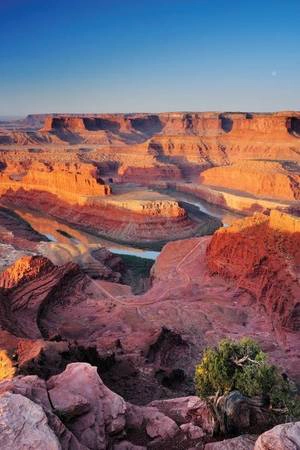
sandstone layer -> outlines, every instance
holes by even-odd
[[[0,175],[1,187],[0,194],[3,195],[8,191],[17,191],[21,189],[27,191],[38,191],[47,192],[58,197],[71,204],[83,204],[87,202],[90,197],[107,195],[111,192],[109,186],[106,186],[99,176],[95,167],[87,164],[63,164],[65,165],[56,164],[52,165],[47,163],[33,162],[28,161],[27,165],[23,164],[5,164]]]
[[[0,385],[0,392],[27,397],[35,404],[27,407],[34,412],[36,403],[41,405],[48,421],[43,417],[41,434],[53,431],[62,448],[75,449],[114,447],[118,450],[142,447],[165,448],[204,445],[213,425],[207,410],[194,398],[193,373],[204,348],[217,343],[223,337],[238,338],[246,335],[258,340],[272,361],[296,383],[300,383],[299,314],[299,217],[281,212],[299,212],[300,115],[296,112],[265,114],[195,113],[68,115],[33,116],[0,131],[0,162],[1,202],[10,208],[28,208],[48,214],[66,223],[121,241],[146,245],[154,241],[160,247],[167,242],[151,270],[151,285],[144,294],[135,295],[122,283],[124,266],[105,249],[88,254],[84,245],[73,253],[76,234],[67,237],[64,256],[53,262],[34,253],[55,255],[58,243],[39,242],[43,237],[28,227],[16,216],[8,217],[7,210],[2,210],[1,254],[12,251],[13,257],[6,260],[0,278],[0,355],[1,377],[7,381]],[[268,212],[245,219],[215,233],[213,237],[189,237],[211,233],[221,226],[220,221],[198,212],[175,199],[156,190],[149,191],[149,185],[190,193],[223,207],[237,210],[249,215],[255,211]],[[185,417],[200,408],[202,417],[192,421]],[[244,445],[247,440],[238,438],[234,443],[226,442],[227,448],[232,444]],[[285,439],[288,433],[275,431],[274,436]],[[56,233],[64,232],[65,228],[57,224]],[[17,423],[23,423],[13,407]],[[20,438],[26,437],[16,427],[16,433]],[[174,410],[181,411],[179,420]]]
[[[300,287],[299,281],[300,245],[300,219],[272,210],[270,217],[263,215],[257,215],[248,219],[238,221],[229,228],[218,231],[214,236],[207,250],[207,256],[208,266],[212,274],[217,274],[236,281],[238,287],[250,293],[256,301],[262,304],[272,319],[275,327],[282,328],[299,332],[300,328],[300,305],[299,301]]]
[[[99,235],[124,242],[137,242],[143,244],[155,242],[161,245],[170,238],[172,239],[189,237],[213,232],[220,225],[219,221],[204,215],[197,217],[190,217],[177,201],[159,193],[137,190],[120,195],[113,195],[110,186],[101,179],[99,173],[99,168],[90,163],[54,163],[45,161],[39,162],[23,159],[14,163],[4,158],[1,166],[0,177],[1,185],[0,189],[1,201],[9,207],[34,209],[54,216]]]
[[[23,166],[34,160],[37,165],[35,173],[24,179],[29,187],[33,178],[35,187],[39,185],[41,190],[54,193],[57,184],[56,194],[63,195],[69,203],[92,201],[98,196],[110,193],[109,181],[118,182],[150,184],[154,181],[170,181],[185,184],[184,188],[189,189],[189,182],[193,181],[201,190],[203,182],[214,187],[212,197],[220,203],[219,198],[223,199],[223,206],[249,213],[255,210],[256,198],[260,210],[261,201],[287,202],[286,209],[292,202],[292,207],[299,211],[299,170],[297,165],[300,159],[300,112],[287,111],[267,114],[215,112],[192,113],[128,114],[62,114],[29,116],[25,120],[1,126],[0,135],[0,146],[3,162],[9,165],[17,161]],[[105,184],[95,174],[90,176],[89,164],[99,172]],[[56,172],[61,172],[68,181],[68,186],[63,184]],[[74,181],[74,167],[78,167],[78,180]],[[277,204],[270,203],[267,209],[278,208]],[[42,167],[40,162],[48,164],[48,170]],[[14,180],[7,180],[14,190]],[[50,167],[55,167],[52,175],[48,173]],[[24,173],[18,168],[17,173]],[[49,183],[53,185],[49,190]]]
[[[223,167],[217,167],[209,169],[201,173],[200,178],[201,183],[215,187],[228,188],[238,191],[242,191],[260,197],[291,201],[300,200],[300,167],[296,164],[290,164],[292,170],[288,170],[288,163],[284,164],[278,162],[260,161],[248,161]]]
[[[96,234],[99,236],[123,243],[129,243],[142,246],[156,245],[159,249],[166,241],[198,235],[212,234],[215,230],[221,226],[221,221],[206,214],[187,214],[174,199],[164,197],[158,194],[149,201],[149,195],[144,193],[140,198],[130,197],[112,196],[107,199],[101,199],[97,197],[90,199],[84,204],[71,204],[58,198],[54,195],[44,191],[28,191],[23,188],[16,191],[8,190],[2,195],[1,200],[5,205],[16,208],[27,207],[58,218],[68,223]]]

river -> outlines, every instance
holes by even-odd
[[[14,211],[31,225],[34,229],[48,238],[50,242],[41,243],[39,247],[41,253],[48,257],[56,264],[62,264],[71,260],[79,262],[83,259],[89,258],[91,251],[104,246],[112,252],[116,254],[137,256],[143,258],[155,260],[161,252],[138,248],[106,240],[88,232],[77,229],[74,227],[66,224],[51,216],[35,211],[19,208]],[[186,202],[198,207],[202,211],[222,220],[224,226],[228,226],[235,220],[242,216],[217,207],[190,195],[177,192],[170,193],[170,195],[174,196],[177,200]]]

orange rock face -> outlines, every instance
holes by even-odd
[[[62,397],[71,378],[65,377],[65,386],[53,393],[50,406],[46,388],[49,378],[62,372],[69,362],[88,361],[97,366],[108,386],[135,403],[146,403],[154,399],[184,395],[191,391],[194,368],[204,348],[215,345],[224,337],[235,339],[248,336],[258,341],[274,363],[296,382],[300,380],[299,361],[300,299],[300,219],[281,211],[299,211],[300,113],[294,112],[269,114],[217,113],[116,114],[30,116],[24,121],[0,130],[0,187],[1,203],[12,209],[16,206],[25,221],[29,208],[49,224],[49,229],[40,228],[53,242],[38,243],[44,237],[0,207],[0,254],[3,261],[0,277],[0,364],[4,368],[0,376],[9,379],[15,375],[39,375],[44,380],[13,378],[9,386],[21,383],[25,392],[37,397],[43,385],[47,409],[68,422],[65,429],[52,414],[48,421],[55,419],[64,447],[79,448],[84,427],[96,422],[80,396]],[[165,245],[154,264],[142,294],[134,295],[129,286],[120,284],[125,263],[100,246],[103,237],[141,247]],[[199,214],[197,206],[185,203],[190,197],[183,195],[176,200],[176,190],[196,195],[216,205],[250,214],[255,210],[268,211],[270,215],[258,214],[208,236],[222,224],[217,219]],[[80,416],[77,441],[73,439],[68,426]],[[156,438],[160,423],[156,415],[150,433]],[[69,397],[73,401],[72,420],[64,415],[70,406]],[[33,252],[56,257],[53,263]],[[92,383],[86,382],[84,387],[90,395]],[[161,190],[169,188],[172,192],[162,195]],[[98,235],[96,245],[90,234]],[[49,215],[58,219],[50,224]]]
[[[0,194],[4,194],[9,190],[16,191],[20,189],[28,191],[43,191],[53,194],[66,201],[72,204],[81,204],[86,202],[91,197],[109,195],[110,189],[101,179],[98,175],[95,167],[91,165],[75,163],[76,164],[50,164],[37,162],[29,163],[29,167],[24,165],[14,165],[9,163],[0,174],[1,187],[0,185]]]
[[[47,259],[43,257],[39,256],[24,256],[16,261],[16,262],[0,274],[0,288],[10,289],[18,286],[23,283],[33,280],[39,276],[39,275],[53,267],[52,263]]]
[[[222,188],[228,188],[252,194],[259,197],[294,201],[300,199],[300,170],[297,165],[288,171],[288,162],[285,167],[284,163],[265,161],[247,161],[227,166],[211,168],[201,173],[200,178],[200,183]]]
[[[229,279],[234,280],[238,287],[250,292],[254,299],[262,305],[273,320],[275,326],[289,330],[300,331],[300,305],[299,301],[300,289],[299,277],[300,251],[300,219],[272,210],[270,217],[259,214],[249,218],[238,221],[228,228],[219,230],[213,237],[207,249],[207,258],[208,266],[212,274],[217,274]]]
[[[43,116],[44,125],[41,131],[53,131],[61,129],[67,129],[71,131],[78,131],[85,130],[89,131],[102,130],[130,132],[138,132],[145,133],[149,135],[161,132],[167,135],[185,134],[214,135],[233,132],[235,134],[244,133],[256,133],[284,135],[288,132],[297,134],[299,131],[299,113],[288,112],[264,114],[246,113],[188,112],[179,112],[171,113],[147,114],[138,113],[136,114],[98,114],[68,115],[66,114]],[[36,116],[35,121],[40,124],[40,120]]]
[[[46,192],[20,190],[15,192],[9,191],[2,196],[2,200],[5,204],[19,208],[26,206],[54,216],[76,226],[85,227],[95,233],[110,239],[128,243],[134,242],[142,244],[157,242],[161,245],[171,239],[190,237],[195,235],[212,234],[222,223],[217,219],[204,216],[198,220],[193,220],[188,217],[183,208],[179,207],[177,202],[141,201],[114,200],[114,197],[100,201],[83,204],[66,202]]]
[[[138,182],[144,182],[145,180],[158,179],[163,179],[167,178],[179,179],[181,178],[181,174],[180,170],[177,166],[173,165],[168,165],[164,165],[145,167],[140,167],[128,166],[124,165],[119,168],[118,173],[118,177],[124,182],[131,182],[129,181]]]
[[[133,114],[103,114],[83,115],[69,114],[32,116],[10,128],[0,130],[0,147],[12,147],[16,144],[31,151],[29,158],[36,160],[35,152],[43,152],[43,159],[56,164],[55,153],[49,151],[55,147],[60,159],[74,163],[85,160],[92,160],[107,168],[107,173],[120,181],[131,182],[148,182],[154,179],[184,180],[195,181],[199,176],[200,171],[217,166],[224,166],[250,160],[287,161],[300,162],[300,112],[287,112],[264,114],[246,113],[194,112],[188,113]],[[279,190],[282,186],[284,199],[294,197],[285,186],[288,182],[282,180],[282,176],[278,173],[278,181],[275,188]],[[251,166],[254,173],[257,169],[258,182],[264,182],[268,191],[267,181],[261,177],[262,168]],[[13,158],[19,159],[20,147]],[[12,159],[11,151],[5,156]],[[72,144],[72,149],[66,147]]]

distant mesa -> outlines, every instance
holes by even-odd
[[[165,134],[172,133],[186,133],[199,134],[214,131],[218,134],[242,131],[246,131],[260,133],[269,133],[281,131],[293,131],[299,135],[299,116],[290,117],[289,113],[256,114],[254,113],[160,113],[158,114],[106,114],[84,115],[51,115],[43,117],[44,125],[41,129],[43,131],[57,131],[63,129],[76,132],[87,131],[109,131],[113,133],[128,133],[135,132],[144,134],[149,136],[161,133]],[[42,122],[36,120],[36,124]]]

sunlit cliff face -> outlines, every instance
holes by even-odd
[[[10,379],[14,376],[16,371],[12,361],[5,350],[0,350],[0,381]]]
[[[17,165],[9,164],[1,173],[1,194],[5,193],[9,189],[14,190],[23,189],[27,191],[33,190],[49,192],[70,203],[85,203],[88,198],[95,196],[103,196],[110,193],[110,188],[104,184],[95,171],[94,165],[86,164],[57,164],[51,165],[34,161],[25,168]]]

